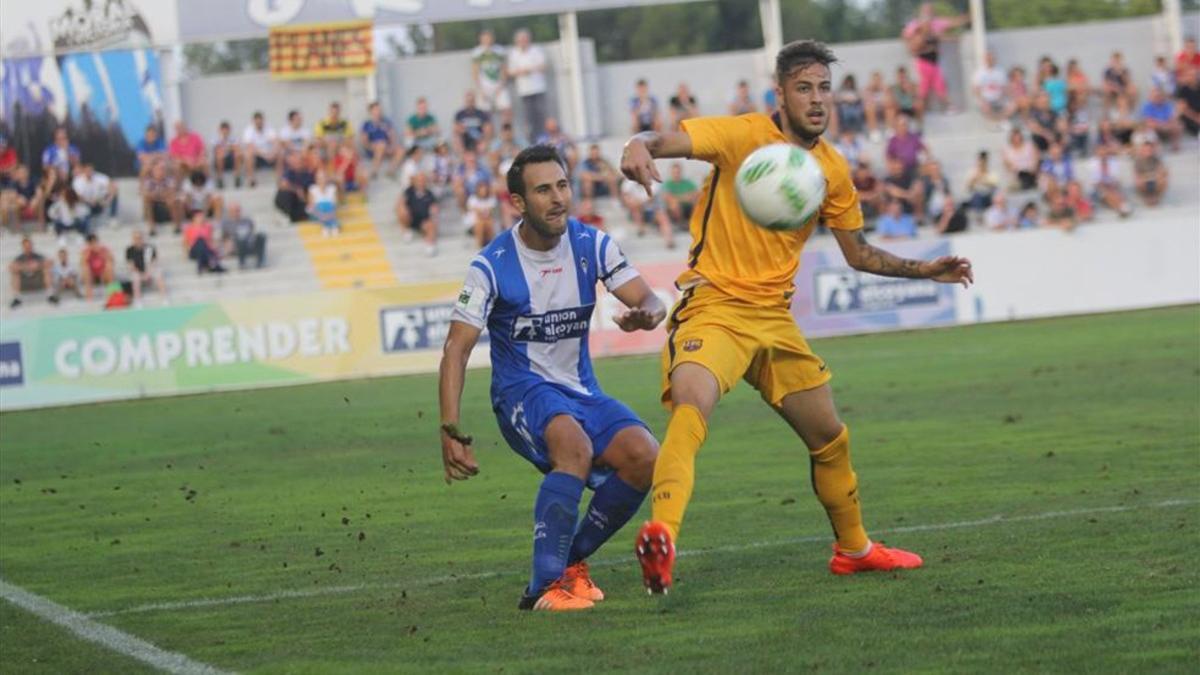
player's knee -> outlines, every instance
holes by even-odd
[[[551,463],[553,470],[572,474],[581,477],[586,477],[590,472],[592,461],[592,453],[590,445],[573,444],[555,450],[551,455]]]

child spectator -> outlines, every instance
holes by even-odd
[[[302,221],[307,218],[306,204],[308,197],[308,190],[314,181],[314,174],[303,166],[301,154],[296,153],[290,153],[285,160],[285,167],[274,200],[275,207],[286,216],[293,223]]]
[[[182,221],[182,200],[175,179],[168,174],[165,161],[157,161],[143,181],[141,187],[143,203],[143,218],[149,225],[151,237],[156,236],[158,223],[174,222],[176,234],[179,232]]]
[[[225,172],[230,171],[237,177],[241,161],[237,144],[232,135],[231,126],[228,121],[221,121],[212,142],[213,152],[213,167],[218,189],[224,189],[225,185],[224,178]]]
[[[984,224],[989,230],[998,231],[1015,229],[1017,225],[1017,217],[1008,209],[1007,202],[1007,198],[1004,192],[997,192],[993,197],[991,206],[988,207],[984,214]]]
[[[279,168],[280,150],[280,141],[274,129],[265,125],[263,113],[257,111],[253,114],[251,123],[244,129],[241,137],[243,156],[240,173],[236,179],[236,185],[241,188],[243,175],[251,187],[257,186],[256,173],[257,169]]]
[[[361,174],[358,169],[358,156],[351,139],[346,139],[341,146],[333,160],[332,165],[334,179],[343,198],[347,194],[360,191],[366,192],[368,177]]]
[[[175,121],[174,128],[175,134],[168,146],[168,155],[175,165],[180,177],[186,176],[197,170],[204,172],[207,163],[204,143],[199,134],[189,130],[183,120]]]
[[[368,106],[368,119],[363,122],[360,132],[360,142],[366,155],[371,161],[369,172],[369,178],[373,179],[377,177],[384,161],[390,157],[392,160],[388,174],[394,178],[398,167],[403,158],[394,126],[390,119],[384,116],[379,101],[373,101]]]
[[[1038,155],[1032,144],[1026,141],[1021,131],[1015,128],[1009,132],[1009,142],[1004,148],[1002,154],[1003,163],[1010,176],[1010,189],[1027,190],[1034,189],[1037,185],[1037,173],[1039,165]]]
[[[11,182],[5,187],[0,189],[0,227],[10,225],[18,231],[22,220],[36,220],[44,224],[45,211],[43,207],[44,195],[40,184],[33,179],[27,166],[19,164],[13,173]]]
[[[160,293],[167,294],[163,272],[158,263],[156,247],[145,242],[143,234],[140,230],[133,230],[131,244],[126,248],[125,257],[127,268],[132,284],[133,299],[135,306],[140,305],[143,287],[149,283],[153,283]]]
[[[649,93],[648,82],[644,79],[639,79],[635,86],[635,95],[630,101],[631,123],[632,133],[638,133],[648,131],[661,131],[661,124],[658,100]]]
[[[886,204],[884,212],[877,221],[875,234],[884,240],[908,239],[915,238],[917,234],[916,222],[910,213],[905,213],[901,202],[896,199],[889,199]]]
[[[57,192],[51,196],[51,202],[49,210],[49,216],[58,239],[58,246],[63,247],[67,246],[66,232],[73,232],[82,237],[88,236],[90,232],[90,208],[80,200],[72,187],[59,187]]]
[[[23,237],[21,243],[22,252],[15,257],[9,264],[10,281],[13,297],[9,307],[14,309],[23,304],[20,294],[49,291],[48,300],[53,304],[57,304],[58,298],[54,293],[51,281],[51,265],[43,256],[35,251],[32,240],[28,237]]]
[[[664,198],[668,216],[673,223],[686,227],[690,220],[696,203],[699,197],[699,189],[695,182],[683,175],[683,165],[679,162],[675,162],[671,165],[669,178],[663,184]]]
[[[57,257],[51,269],[52,285],[52,292],[50,299],[52,303],[57,303],[58,299],[68,290],[72,291],[78,299],[83,299],[82,284],[78,270],[70,261],[69,254],[66,248],[60,248],[57,253]]]
[[[78,173],[72,181],[72,186],[81,201],[88,206],[90,219],[92,223],[107,210],[110,225],[116,226],[117,222],[118,205],[117,186],[107,175],[95,171],[94,165],[89,162],[81,164]]]
[[[265,262],[266,234],[261,232],[257,232],[253,220],[243,214],[240,203],[231,201],[226,208],[227,217],[221,223],[222,239],[226,254],[236,254],[238,261],[239,269],[244,269],[248,258],[254,255],[257,268],[262,268]]]
[[[406,144],[411,145],[417,145],[427,150],[432,150],[439,142],[440,132],[436,118],[429,112],[428,103],[424,96],[417,99],[415,112],[408,117],[406,124]]]
[[[466,215],[464,221],[475,240],[476,250],[482,249],[495,237],[495,213],[498,202],[491,192],[491,184],[487,182],[481,182],[476,185],[476,191],[468,198]]]
[[[1168,174],[1166,166],[1162,161],[1157,152],[1157,146],[1152,142],[1144,142],[1137,148],[1134,163],[1134,172],[1135,190],[1146,205],[1153,207],[1159,204],[1167,188],[1168,182]]]
[[[80,267],[83,276],[85,299],[92,299],[94,286],[105,286],[115,280],[114,261],[111,251],[101,243],[95,234],[87,234],[86,243],[82,251]]]
[[[317,169],[315,176],[315,182],[308,188],[307,205],[307,213],[322,226],[322,235],[327,238],[339,235],[341,227],[337,215],[338,192],[336,184],[329,180],[328,173],[323,169]]]
[[[196,262],[198,275],[206,272],[221,273],[227,272],[220,264],[220,255],[214,241],[212,223],[205,216],[204,212],[198,210],[193,212],[188,224],[184,227],[182,241],[185,252],[188,258]]]
[[[601,155],[600,145],[592,143],[589,147],[587,157],[582,161],[578,172],[583,196],[589,198],[617,195],[620,175],[614,166]]]
[[[437,221],[439,210],[436,197],[429,188],[427,176],[423,173],[417,173],[413,178],[413,182],[396,203],[397,221],[403,225],[406,240],[411,241],[417,233],[423,234],[426,244],[426,253],[430,256],[436,255]]]
[[[160,134],[158,128],[155,124],[151,124],[146,127],[143,138],[136,143],[135,150],[140,178],[144,179],[156,163],[167,160],[167,146]]]
[[[699,111],[696,99],[685,82],[680,82],[677,89],[676,93],[671,96],[668,102],[669,111],[671,118],[671,130],[676,131],[680,130],[682,121],[699,116]]]

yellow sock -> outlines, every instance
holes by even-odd
[[[673,539],[677,542],[682,519],[693,490],[695,458],[706,437],[707,427],[705,419],[696,407],[685,404],[674,406],[668,425],[665,437],[655,464],[653,475],[652,500],[652,519],[662,523],[669,529]]]
[[[810,453],[812,483],[814,492],[824,507],[834,531],[840,550],[846,553],[862,552],[868,546],[869,540],[863,526],[857,487],[857,479],[850,462],[848,427],[844,426],[842,432],[829,444]]]

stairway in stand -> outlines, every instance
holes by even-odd
[[[386,251],[364,201],[363,194],[349,194],[337,211],[341,226],[341,235],[326,238],[320,225],[311,221],[299,224],[298,233],[309,255],[321,286],[326,289],[369,288],[391,287],[398,283],[395,273],[387,258]]]

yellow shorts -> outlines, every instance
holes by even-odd
[[[749,304],[727,295],[711,286],[706,285],[687,290],[674,308],[667,327],[669,334],[662,356],[662,401],[669,409],[671,400],[669,376],[679,363],[696,363],[706,368],[717,378],[723,394],[729,392],[740,377],[758,390],[766,402],[776,407],[787,394],[817,388],[830,380],[831,374],[825,363],[813,353],[795,321],[785,301],[775,308]]]

